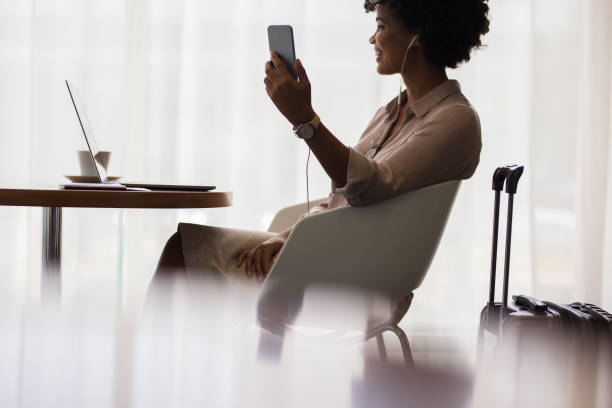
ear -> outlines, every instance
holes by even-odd
[[[416,46],[420,46],[419,38],[418,34],[410,35],[405,51],[407,54],[408,50],[412,49]]]

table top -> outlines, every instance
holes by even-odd
[[[202,208],[225,207],[232,205],[232,193],[211,191],[205,192],[183,191],[136,191],[114,190],[74,190],[52,189],[0,189],[0,205],[11,206],[65,207],[127,208]]]

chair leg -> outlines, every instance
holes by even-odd
[[[414,368],[414,363],[409,342],[407,336],[403,330],[399,326],[395,325],[389,326],[389,330],[393,332],[397,336],[399,340],[401,345],[405,363],[408,368]]]
[[[388,324],[379,327],[370,332],[367,338],[376,337],[380,359],[384,362],[387,362],[387,355],[383,337],[384,332],[389,331],[393,332],[397,337],[401,346],[405,364],[409,368],[414,368],[414,363],[408,338],[404,331],[399,326]]]
[[[376,338],[378,349],[380,359],[385,363],[389,362],[388,361],[386,349],[384,342],[383,336],[383,332],[376,334]]]

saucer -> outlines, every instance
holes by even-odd
[[[95,183],[99,182],[98,178],[95,176],[86,176],[78,175],[74,176],[66,175],[64,177],[68,178],[71,182],[78,183]],[[106,181],[116,181],[120,179],[120,176],[108,176]]]

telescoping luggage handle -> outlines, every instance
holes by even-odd
[[[492,247],[491,270],[489,301],[490,306],[494,306],[494,297],[496,281],[496,268],[499,220],[499,214],[500,194],[505,183],[507,192],[509,196],[508,201],[508,215],[506,233],[506,246],[505,251],[504,274],[502,301],[503,310],[507,309],[510,257],[512,226],[513,198],[517,191],[518,183],[525,167],[516,165],[508,165],[497,168],[494,173],[492,182],[492,186],[495,193],[493,231]]]

